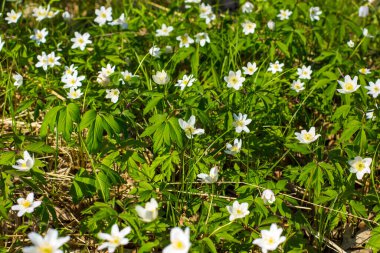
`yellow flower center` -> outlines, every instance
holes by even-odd
[[[110,239],[110,243],[117,245],[120,245],[120,238],[118,237],[114,237],[111,241]]]
[[[38,247],[38,252],[41,253],[53,253],[53,247],[49,244],[44,244],[46,245],[42,245]]]
[[[235,152],[239,152],[239,147],[237,146],[233,146],[231,149],[231,151]],[[240,210],[237,211],[237,212],[238,213]]]
[[[79,44],[83,44],[84,42],[83,38],[79,38],[78,41]]]
[[[26,162],[23,162],[21,165],[22,168],[27,168],[27,166]]]
[[[268,239],[267,237],[267,242],[269,245],[273,245],[275,241],[273,238],[274,237],[269,237]]]
[[[27,201],[29,200],[25,200],[20,204],[25,208],[29,208],[31,206],[31,202]]]
[[[349,82],[345,84],[345,89],[348,91],[352,91],[354,88],[353,84],[350,82]]]
[[[307,141],[311,141],[313,138],[312,134],[308,133],[305,133],[303,137],[303,139]]]
[[[196,129],[192,126],[187,126],[185,130],[186,133],[188,134],[192,134],[195,130]]]
[[[243,121],[244,120],[240,120],[236,121],[236,126],[241,127],[243,127],[245,125]]]
[[[356,163],[355,167],[357,171],[363,171],[361,170],[365,169],[365,164],[361,161],[360,161]]]
[[[374,90],[375,92],[379,92],[380,90],[380,88],[376,86],[375,85]]]
[[[187,44],[188,42],[188,37],[186,36],[181,36],[181,40],[183,44]]]
[[[236,84],[238,83],[238,79],[235,77],[231,77],[229,81],[231,82],[229,83]]]
[[[106,13],[103,12],[103,14],[102,12],[100,16],[105,19],[107,17]]]
[[[173,245],[175,249],[184,249],[185,247],[185,246],[182,241],[177,240],[173,242]]]
[[[237,209],[236,212],[238,215],[244,214],[243,213],[241,209]]]

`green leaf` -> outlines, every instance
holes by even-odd
[[[360,129],[362,125],[361,122],[360,122],[356,120],[353,120],[348,123],[347,123],[341,136],[339,140],[339,142],[342,142],[350,140],[351,137]]]
[[[149,102],[147,104],[143,111],[143,115],[147,114],[150,111],[158,104],[158,102],[162,100],[163,96],[163,94],[158,94],[154,96],[153,96]]]
[[[13,165],[15,164],[15,160],[16,156],[15,152],[5,152],[0,154],[0,165]]]
[[[363,217],[367,217],[367,215],[368,217],[366,208],[361,202],[352,200],[349,202],[352,209],[353,213],[358,216]]]
[[[343,105],[339,107],[338,107],[335,112],[333,116],[332,115],[332,120],[338,119],[341,118],[345,119],[350,111],[351,107],[350,105]]]
[[[103,118],[102,124],[103,128],[107,131],[107,134],[111,136],[113,135],[117,136],[121,131],[119,124],[117,122],[111,114],[106,114],[108,115],[101,114],[102,120]]]
[[[47,135],[49,128],[52,132],[53,130],[57,119],[57,115],[58,113],[61,109],[66,108],[63,106],[55,106],[57,107],[53,107],[45,116],[42,124],[40,130],[40,135],[41,137],[45,137]]]
[[[286,56],[287,57],[289,58],[290,56],[288,49],[288,46],[285,44],[279,41],[276,41],[276,44],[280,49]]]
[[[209,250],[213,253],[217,253],[217,250],[213,242],[210,238],[206,237],[202,239],[202,243],[203,242],[208,246]]]
[[[96,180],[95,184],[96,188],[100,194],[100,197],[106,202],[108,201],[110,194],[110,183],[109,183],[107,175],[102,172],[97,172],[99,173],[95,173],[95,180]]]
[[[376,252],[380,251],[380,226],[375,228],[371,231],[371,236],[369,240],[366,245],[366,247],[368,247],[372,249]]]
[[[96,114],[97,115],[95,110],[88,110],[83,116],[80,123],[80,129],[81,131],[86,128],[90,126],[96,118]]]
[[[32,143],[25,146],[25,150],[32,151],[30,152],[42,154],[45,153],[54,153],[55,151],[55,149],[50,146],[45,144],[46,143],[40,142],[35,142],[37,143]]]

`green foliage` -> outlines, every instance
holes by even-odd
[[[0,142],[0,221],[5,229],[0,234],[0,252],[17,252],[30,244],[26,238],[31,231],[43,234],[52,226],[71,238],[63,250],[95,252],[103,241],[98,238],[99,232],[110,232],[114,223],[121,229],[130,226],[129,243],[119,252],[161,252],[170,242],[170,228],[190,229],[191,252],[256,252],[260,247],[251,243],[275,222],[287,239],[277,247],[279,252],[323,252],[337,245],[348,251],[341,242],[349,235],[356,236],[357,232],[348,229],[365,226],[371,233],[369,240],[361,245],[353,245],[380,251],[379,142],[379,96],[370,95],[368,86],[379,81],[379,3],[368,3],[370,16],[363,18],[357,16],[359,2],[351,0],[321,1],[271,0],[254,2],[253,12],[242,12],[241,7],[247,1],[240,1],[239,9],[226,11],[219,0],[210,5],[215,15],[200,16],[201,5],[188,3],[191,7],[186,9],[184,1],[104,1],[105,7],[112,7],[113,21],[123,13],[129,28],[109,24],[99,25],[95,20],[95,10],[100,8],[102,3],[49,1],[52,10],[62,11],[57,16],[37,21],[29,1],[6,1],[1,5],[0,78],[1,123]],[[30,192],[42,204],[19,219],[13,207]],[[231,221],[227,206],[232,206],[234,201],[248,205],[249,214]],[[153,198],[158,202],[157,213],[147,210],[153,221],[142,221],[137,206],[145,207]],[[357,90],[345,94],[339,91],[345,76],[357,77]],[[60,65],[48,64],[46,70],[36,65],[43,54],[54,52]],[[80,95],[65,87],[74,85],[65,80],[70,70],[85,78],[76,89]],[[83,48],[72,48],[76,33],[89,33],[91,42]],[[312,141],[302,140],[295,135],[313,127],[319,136]],[[45,28],[49,32],[44,43],[30,39],[36,30]],[[240,70],[245,79],[241,87],[234,86],[230,75]],[[22,17],[15,23],[8,23],[6,19],[10,10],[22,11]],[[318,20],[311,20],[310,8],[319,6],[322,12]],[[195,41],[181,48],[179,39],[186,33]],[[168,36],[157,36],[163,24],[174,27]],[[266,188],[275,193],[273,204],[261,196]],[[244,34],[244,22],[255,23],[254,33]],[[160,70],[168,74],[168,81],[158,81],[153,77]],[[302,78],[302,66],[312,68],[311,78]],[[249,63],[257,64],[254,73],[248,74],[243,69]],[[71,11],[75,18],[69,20],[61,19],[63,10]],[[285,8],[293,13],[282,21],[278,15]],[[274,73],[269,69],[277,62],[283,65],[282,70]],[[17,71],[24,79],[18,88],[14,75]],[[201,33],[206,33],[211,41],[201,45]],[[302,83],[304,90],[298,90],[293,86],[298,79]],[[160,55],[151,54],[152,45],[160,49]],[[209,171],[216,166],[218,170],[217,180]],[[237,131],[244,124],[250,131]],[[364,36],[363,27],[374,37]],[[363,74],[362,68],[369,68],[371,73]],[[269,20],[275,22],[273,29],[268,26]],[[240,112],[246,119],[236,120]],[[24,151],[28,151],[31,158],[24,157]],[[354,48],[347,44],[352,39]],[[185,80],[185,75],[195,80]]]

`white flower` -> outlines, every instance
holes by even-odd
[[[167,45],[164,50],[164,52],[168,54],[173,52],[173,50],[172,46],[168,45]]]
[[[289,19],[289,18],[292,13],[292,11],[286,10],[280,10],[280,13],[276,16],[280,18],[280,20],[285,20]]]
[[[210,39],[207,33],[203,32],[202,32],[200,33],[199,33],[195,35],[196,41],[196,42],[200,44],[201,48],[202,47],[207,43],[210,43]]]
[[[112,64],[107,64],[105,68],[103,67],[102,67],[100,72],[104,75],[109,77],[110,75],[114,73],[115,69],[115,66],[110,65]]]
[[[49,67],[48,60],[47,56],[45,52],[42,52],[42,54],[37,56],[38,61],[35,66],[38,67],[42,67],[46,72],[48,65]]]
[[[7,24],[16,23],[17,23],[19,18],[20,18],[22,14],[21,12],[17,12],[17,14],[14,10],[10,10],[12,11],[5,14],[8,16],[4,19],[9,23]]]
[[[177,84],[174,85],[177,86],[181,87],[181,90],[183,90],[187,87],[189,87],[193,85],[193,83],[197,80],[191,73],[189,76],[185,75],[181,78],[183,79],[178,80]]]
[[[102,250],[106,248],[107,248],[109,253],[113,253],[116,249],[119,246],[128,244],[129,241],[130,240],[124,237],[129,234],[131,232],[131,228],[129,226],[124,228],[120,232],[118,226],[116,223],[112,226],[111,230],[111,234],[104,233],[100,232],[98,235],[99,238],[108,242],[103,242],[98,248],[98,250]]]
[[[0,36],[0,53],[5,43],[4,40],[3,42]]]
[[[211,13],[210,13],[206,15],[201,15],[200,17],[206,20],[205,21],[205,22],[207,25],[210,24],[211,21],[215,20],[216,16],[212,11]]]
[[[253,11],[254,5],[251,3],[247,1],[248,2],[245,2],[242,6],[242,12],[245,13],[251,13]]]
[[[200,17],[203,18],[204,18],[213,12],[212,9],[212,7],[211,6],[207,4],[207,5],[203,3],[201,3],[199,7],[200,13]]]
[[[163,85],[164,84],[168,83],[170,79],[167,73],[163,70],[161,71],[157,71],[155,75],[152,75],[152,77],[155,83]]]
[[[162,24],[161,29],[157,29],[156,31],[156,35],[157,37],[164,36],[169,36],[170,34],[170,32],[172,32],[174,28],[171,26],[167,26],[166,24]]]
[[[51,10],[50,9],[50,5],[48,5],[47,8],[47,18],[52,18],[58,14],[59,12],[60,11],[55,11],[55,12]]]
[[[377,79],[376,83],[370,82],[369,81],[369,86],[365,86],[365,87],[368,91],[367,93],[368,95],[372,95],[374,97],[372,98],[377,98],[377,97],[380,93],[380,79]]]
[[[370,74],[371,73],[370,69],[366,68],[361,68],[360,70],[359,68],[359,73],[366,75]]]
[[[252,75],[257,71],[257,67],[255,61],[253,64],[250,62],[248,62],[247,65],[247,67],[243,67],[243,69],[244,73],[242,74],[248,75]]]
[[[118,101],[120,92],[118,89],[106,89],[106,93],[107,93],[105,98],[107,98],[111,99],[112,102],[115,103]]]
[[[75,38],[72,38],[71,40],[73,43],[72,47],[70,48],[74,49],[79,47],[82,52],[85,49],[86,45],[92,43],[92,42],[93,41],[89,40],[90,36],[90,34],[86,32],[83,35],[77,32],[75,32]]]
[[[58,231],[54,229],[49,229],[46,234],[45,237],[43,237],[37,233],[33,232],[29,233],[28,236],[34,246],[31,246],[23,248],[23,253],[62,253],[63,251],[59,249],[64,244],[69,241],[70,237],[69,236],[63,237],[58,237]]]
[[[120,17],[116,19],[109,23],[112,27],[113,26],[119,25],[121,28],[122,29],[127,29],[128,27],[124,13],[123,13],[119,16]]]
[[[311,21],[318,21],[319,19],[319,15],[323,14],[322,13],[322,12],[319,7],[311,7],[309,10],[310,17]]]
[[[248,209],[248,203],[244,203],[240,204],[239,203],[238,201],[234,201],[232,206],[226,206],[227,209],[230,214],[229,220],[232,221],[239,218],[243,218],[251,212]]]
[[[23,76],[16,72],[17,73],[12,75],[12,76],[15,81],[14,83],[14,87],[15,85],[17,89],[18,88],[23,84]]]
[[[356,91],[356,90],[361,86],[357,84],[358,77],[356,75],[353,80],[349,75],[346,75],[345,78],[344,82],[339,80],[338,81],[342,89],[337,89],[338,92],[344,94],[352,93]]]
[[[46,37],[48,34],[48,30],[47,32],[46,28],[41,29],[43,30],[34,29],[34,35],[31,35],[30,38],[35,41],[38,43],[36,44],[45,43],[46,41]]]
[[[112,21],[112,7],[105,8],[104,6],[100,6],[102,7],[100,9],[96,9],[95,12],[96,16],[97,16],[94,21],[95,22],[102,26],[108,21]]]
[[[189,37],[187,33],[181,36],[177,36],[176,39],[176,40],[180,41],[180,45],[179,46],[180,48],[184,47],[189,48],[187,47],[191,46],[189,45],[194,43],[194,40],[190,37]]]
[[[352,173],[356,173],[357,179],[361,180],[363,177],[365,173],[369,173],[371,172],[370,167],[372,160],[371,158],[364,158],[364,159],[359,156],[357,156],[352,160],[348,161],[348,163],[350,166],[350,172]]]
[[[149,54],[152,56],[157,58],[160,57],[161,51],[160,53],[160,48],[155,46],[152,46],[149,50]]]
[[[297,132],[295,133],[296,137],[300,142],[300,143],[307,144],[308,144],[317,140],[321,135],[319,134],[316,135],[315,132],[315,127],[311,127],[309,131],[303,130],[302,129],[301,133]]]
[[[274,30],[275,28],[275,22],[271,20],[269,22],[268,20],[267,26],[270,30]]]
[[[267,189],[262,192],[261,197],[264,202],[264,204],[271,204],[275,202],[275,195],[273,191],[269,189]]]
[[[17,161],[17,165],[13,165],[12,167],[18,170],[23,171],[29,171],[34,165],[34,157],[32,158],[28,152],[29,151],[24,151],[23,158],[24,159],[18,159]]]
[[[304,85],[305,84],[300,81],[302,80],[297,79],[299,80],[294,80],[292,84],[291,85],[291,89],[295,90],[297,93],[305,89]]]
[[[77,75],[78,73],[76,69],[78,68],[73,64],[68,67],[66,65],[65,68],[64,75],[61,77],[62,83],[64,79],[71,75]]]
[[[286,236],[281,236],[281,234],[283,230],[282,228],[278,228],[276,224],[272,223],[270,227],[270,230],[262,230],[261,233],[261,238],[255,239],[252,244],[255,244],[261,247],[263,253],[267,253],[269,249],[271,251],[276,250],[279,245],[280,244],[286,240]]]
[[[138,77],[138,75],[134,75],[130,72],[127,70],[126,71],[122,71],[121,73],[123,80],[127,82],[131,81],[132,78],[137,77]]]
[[[297,69],[297,73],[300,79],[311,79],[312,69],[311,71],[311,66],[305,67],[307,66],[302,66],[302,68],[299,68]]]
[[[17,201],[17,205],[13,205],[11,208],[12,210],[17,211],[18,211],[17,216],[20,217],[24,215],[26,213],[32,213],[36,207],[40,206],[41,205],[41,201],[34,201],[34,193],[29,193],[26,198],[18,198]]]
[[[33,12],[32,16],[36,17],[37,22],[38,21],[41,21],[47,17],[49,10],[43,7],[44,6],[39,6],[38,8],[34,8],[33,11]]]
[[[243,23],[242,22],[243,32],[245,35],[252,34],[255,32],[256,24],[248,20],[244,20],[246,21]]]
[[[273,75],[274,74],[277,72],[282,72],[282,68],[284,65],[283,63],[279,63],[279,61],[274,62],[276,63],[270,63],[270,68],[269,66],[268,71],[271,71]]]
[[[368,16],[369,12],[369,7],[367,6],[361,6],[359,7],[359,11],[358,13],[359,17],[365,18],[364,17]]]
[[[245,78],[241,76],[241,72],[239,69],[237,72],[229,71],[229,75],[224,77],[225,82],[227,82],[227,87],[230,88],[235,88],[233,89],[238,90],[242,87],[244,80],[245,82]]]
[[[72,19],[72,15],[67,11],[66,11],[62,13],[62,18],[67,21]]]
[[[66,84],[62,87],[65,88],[75,88],[75,89],[82,86],[81,80],[82,82],[85,78],[85,76],[76,76],[78,75],[77,72],[72,75],[68,75],[64,78],[62,78],[62,82],[63,82]]]
[[[362,31],[364,37],[373,38],[374,36],[370,34],[369,33],[368,29],[367,28],[363,28]]]
[[[252,120],[251,119],[247,119],[247,114],[245,114],[239,113],[238,115],[234,114],[233,115],[235,122],[234,120],[233,125],[236,129],[234,130],[238,133],[240,133],[243,131],[249,133],[250,131],[247,126],[248,125],[250,124]]]
[[[186,136],[190,139],[191,139],[195,136],[193,135],[199,135],[204,134],[204,129],[197,129],[195,128],[195,124],[196,120],[194,115],[191,115],[191,116],[187,122],[182,119],[179,119],[178,121],[180,126],[185,132]]]
[[[217,182],[218,178],[218,167],[216,166],[212,168],[211,167],[210,174],[201,173],[196,176],[204,183],[213,183]]]
[[[355,43],[351,40],[347,42],[348,47],[353,48],[355,45]]]
[[[366,118],[369,119],[373,120],[376,119],[376,116],[374,116],[374,109],[370,110],[369,109],[366,113]]]
[[[158,215],[158,205],[157,201],[153,198],[151,198],[149,202],[146,203],[145,208],[144,208],[141,206],[136,206],[136,210],[141,219],[145,222],[150,222],[156,219]]]
[[[104,74],[100,71],[99,73],[98,71],[97,82],[102,85],[106,85],[110,83],[110,79],[109,76],[108,76]]]
[[[176,227],[171,229],[170,234],[170,239],[171,243],[163,249],[163,253],[187,253],[189,250],[191,245],[190,238],[190,230],[187,226],[184,231],[180,228]]]
[[[53,52],[51,53],[46,56],[47,60],[47,62],[48,66],[53,67],[57,65],[62,65],[59,62],[60,57],[58,55],[56,58],[55,53],[56,52]]]
[[[242,140],[240,139],[235,139],[234,141],[234,145],[232,145],[229,143],[226,144],[227,151],[226,149],[225,152],[225,153],[229,154],[234,155],[240,152],[242,145]]]
[[[77,89],[73,87],[71,87],[69,93],[68,91],[67,97],[70,99],[76,99],[80,98],[83,94],[80,89]]]

